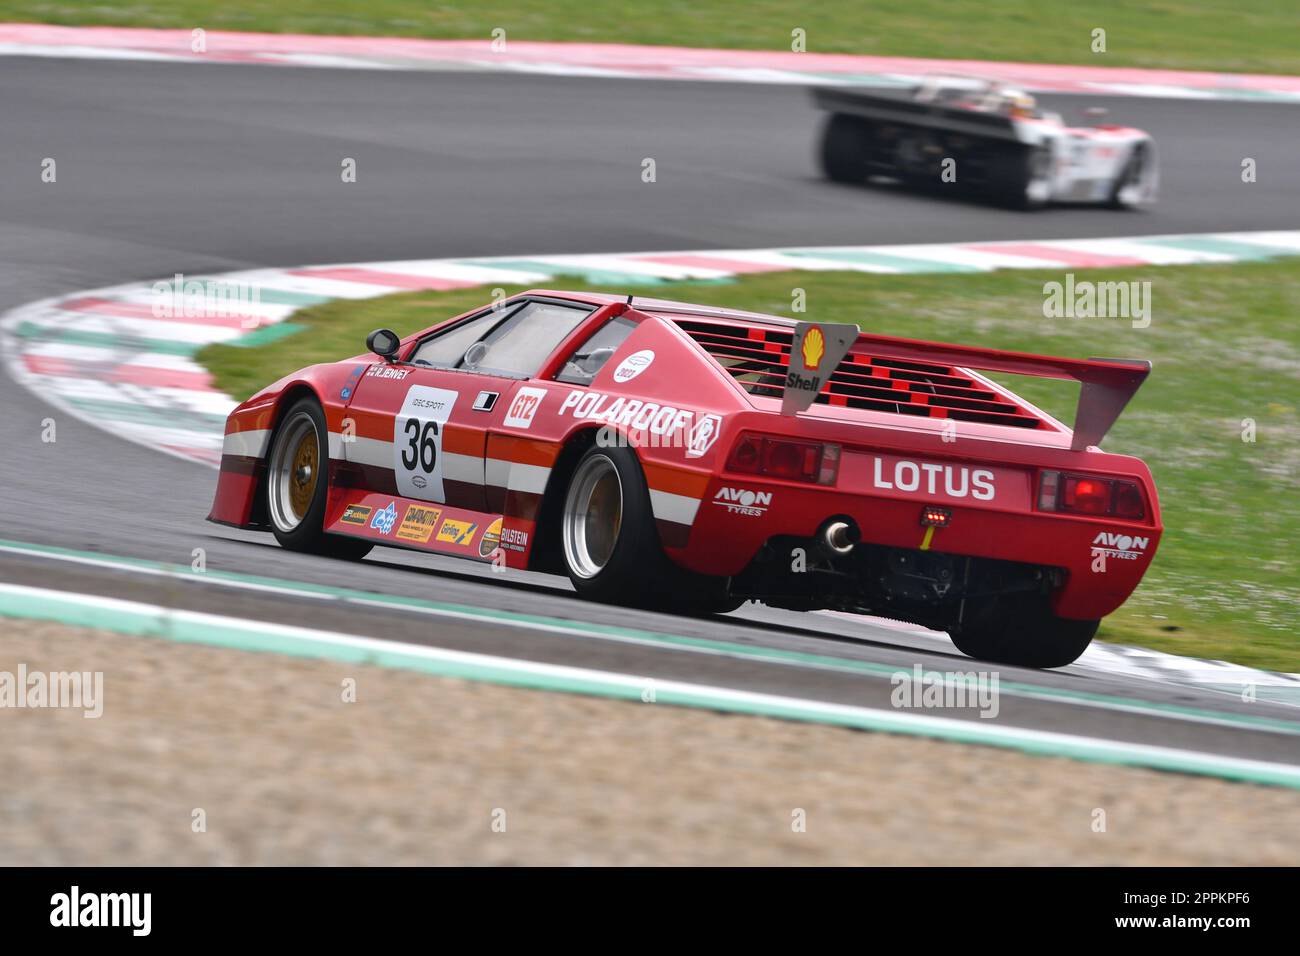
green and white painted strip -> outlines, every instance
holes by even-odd
[[[169,608],[151,604],[0,583],[0,614],[188,643],[411,670],[427,674],[532,689],[589,695],[640,703],[651,688],[655,704],[688,707],[1005,748],[1032,754],[1217,777],[1231,780],[1300,789],[1300,766],[997,724],[976,720],[961,720],[910,711],[866,708],[623,673],[572,667],[416,645]]]
[[[788,666],[888,679],[899,673],[900,667],[871,661],[674,634],[642,628],[634,628],[409,597],[211,569],[198,573],[185,566],[0,539],[0,553],[162,578],[183,585],[224,587],[316,601],[331,602],[493,626],[544,632],[578,639],[630,644],[677,652],[718,656],[778,666]],[[1165,703],[1023,682],[1000,680],[999,691],[1010,696],[1206,724],[1300,736],[1300,722]],[[1252,671],[1255,681],[1266,686],[1283,682],[1300,688],[1300,677]]]
[[[1083,94],[1300,103],[1300,77],[1140,68],[934,59],[782,50],[745,50],[517,40],[500,48],[487,36],[482,41],[387,37],[244,33],[210,30],[205,37],[205,50],[194,52],[190,30],[65,26],[15,23],[0,25],[0,55],[130,59],[194,64],[231,63],[346,69],[491,71],[584,77],[806,85],[837,84],[888,87],[912,86],[931,73],[971,75],[1003,80],[1034,91]]]

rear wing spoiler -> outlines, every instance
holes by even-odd
[[[823,87],[812,90],[814,102],[820,108],[830,112],[857,116],[881,122],[937,129],[991,139],[1020,142],[1012,119],[1001,115],[954,108],[895,95],[872,93],[833,87]]]
[[[1073,359],[861,333],[849,351],[897,360],[941,363],[983,371],[1002,372],[1036,377],[1079,381],[1081,386],[1073,430],[1071,450],[1080,451],[1100,443],[1151,372],[1151,363],[1145,360],[1105,358]]]

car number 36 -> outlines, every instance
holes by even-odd
[[[446,426],[458,398],[457,391],[421,385],[414,385],[409,388],[393,423],[393,465],[398,493],[404,496],[428,501],[445,502],[443,478],[444,467],[443,442]]]
[[[407,471],[414,471],[417,467],[426,474],[432,473],[436,467],[438,455],[439,424],[435,421],[426,421],[422,423],[418,418],[408,418],[404,430],[408,440],[408,445],[402,452],[402,463]]]

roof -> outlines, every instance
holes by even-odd
[[[705,317],[754,321],[779,327],[793,329],[797,324],[796,320],[766,314],[715,306],[707,306],[632,294],[618,294],[537,289],[533,289],[520,294],[563,298],[598,306],[627,301],[630,295],[633,308],[645,313],[667,317],[685,315]]]

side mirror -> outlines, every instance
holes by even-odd
[[[396,333],[388,329],[378,329],[373,331],[367,336],[366,345],[368,350],[382,357],[385,361],[392,362],[400,346],[400,340]]]
[[[1108,108],[1093,106],[1084,109],[1084,116],[1089,120],[1095,123],[1105,118],[1108,114]]]

